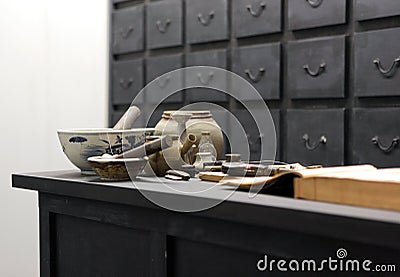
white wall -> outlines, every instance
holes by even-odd
[[[1,126],[0,141],[2,156],[0,171],[0,276],[10,277],[38,276],[39,267],[38,254],[38,218],[37,195],[33,192],[11,189],[10,174],[16,172],[25,172],[73,168],[61,151],[55,129],[70,127],[102,127],[106,125],[107,109],[107,0],[19,0],[17,1],[0,1],[0,120]]]

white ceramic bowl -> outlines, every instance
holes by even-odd
[[[142,144],[144,144],[146,136],[155,130],[151,128],[137,128],[125,130],[114,130],[110,128],[92,128],[90,129],[76,129],[58,130],[57,133],[64,153],[73,164],[80,169],[83,174],[95,174],[87,160],[89,157],[100,156],[106,153],[113,155],[123,153],[121,152],[133,148]]]

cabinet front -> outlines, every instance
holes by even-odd
[[[351,126],[354,132],[352,146],[351,148],[353,157],[355,163],[367,163],[372,164],[378,167],[398,167],[400,164],[400,128],[399,130],[400,122],[400,108],[378,108],[368,109],[358,108],[353,110]]]
[[[288,87],[291,98],[339,98],[344,97],[344,92],[345,84],[344,80],[345,76],[345,37],[339,37],[305,40],[303,41],[289,42],[287,49],[288,63],[287,62],[288,78]]]
[[[117,61],[112,64],[112,100],[113,104],[129,104],[135,99],[135,103],[142,103],[143,101],[142,95],[135,98],[143,87],[143,59],[140,58],[135,60],[127,61]]]
[[[186,0],[186,43],[201,43],[228,39],[228,5],[227,0]]]
[[[170,1],[151,2],[147,7],[147,18],[146,25],[147,31],[146,35],[147,41],[147,47],[151,49],[176,46],[182,45],[182,4],[181,0],[174,0]]]
[[[276,33],[281,31],[281,0],[235,0],[232,2],[233,8],[233,29],[235,37],[239,38],[265,34]]]
[[[331,25],[342,24],[346,22],[346,0],[288,0],[289,29],[294,30],[312,28],[326,26]]]
[[[362,97],[381,96],[393,96],[400,95],[400,44],[400,28],[381,30],[355,34],[355,87],[354,87],[356,96]]]
[[[288,110],[286,118],[287,123],[286,138],[287,162],[298,162],[304,165],[322,165],[326,166],[343,165],[344,161],[344,109],[328,109],[324,110]]]
[[[252,85],[255,87],[263,99],[280,99],[280,43],[273,43],[261,45],[241,47],[233,50],[232,65],[233,72],[239,75],[248,81]],[[245,90],[239,87],[234,87],[238,90],[243,101],[259,100],[261,98],[254,97],[254,95],[246,92]]]
[[[144,23],[143,25],[144,17],[144,11],[143,4],[141,4],[136,6],[121,10],[115,11],[112,15],[112,48],[113,54],[123,54],[131,52],[135,52],[143,50],[144,46]]]
[[[172,102],[176,103],[182,102],[183,97],[181,92],[176,92],[177,89],[181,89],[183,85],[183,78],[181,73],[175,74],[169,74],[168,72],[181,68],[182,68],[182,54],[176,54],[174,55],[168,55],[164,56],[152,57],[148,58],[146,62],[147,83],[148,83],[154,80],[154,85],[151,86],[151,90],[146,88],[145,94],[145,98],[146,102],[153,103],[158,103],[162,101],[166,103]]]

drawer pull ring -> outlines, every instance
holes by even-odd
[[[307,63],[305,66],[304,64],[303,68],[306,72],[306,73],[312,77],[317,77],[322,74],[325,70],[326,66],[326,63],[321,63],[316,71],[312,71]]]
[[[214,72],[213,71],[209,72],[208,77],[209,78],[203,78],[202,73],[198,73],[197,75],[199,80],[201,84],[206,85],[208,85],[210,83],[214,76]]]
[[[302,137],[305,143],[306,148],[311,151],[317,149],[321,144],[325,144],[327,143],[327,139],[326,136],[322,135],[319,140],[319,141],[313,144],[310,144],[310,140],[308,134],[304,134],[303,137]]]
[[[122,77],[119,81],[119,84],[121,88],[126,89],[130,88],[133,82],[133,78],[129,78],[129,79],[126,83],[125,81]]]
[[[161,88],[165,88],[168,84],[170,80],[171,77],[170,76],[166,76],[163,81],[162,79],[161,81],[161,78],[158,78],[156,81],[157,85]]]
[[[122,28],[121,27],[120,34],[123,39],[127,39],[133,31],[134,29],[135,28],[131,25],[125,30]]]
[[[261,69],[260,67],[255,77],[254,75],[253,75],[250,69],[245,69],[245,72],[249,79],[251,79],[254,83],[258,83],[261,79],[265,72],[265,69],[261,67]]]
[[[378,136],[374,136],[372,139],[372,143],[376,145],[379,149],[386,153],[391,153],[398,144],[400,139],[399,137],[394,137],[390,145],[388,146],[384,146],[380,141]]]
[[[207,19],[205,19],[202,13],[199,13],[198,15],[198,19],[201,24],[205,26],[208,26],[211,22],[211,21],[214,17],[214,13],[216,12],[212,11],[209,14]]]
[[[400,57],[397,57],[393,62],[389,69],[385,70],[382,66],[381,62],[379,58],[374,59],[373,62],[375,64],[377,68],[384,77],[389,78],[393,76],[395,72],[396,68],[400,66]]]
[[[266,4],[263,2],[261,2],[259,7],[257,11],[254,11],[252,6],[251,4],[247,5],[246,4],[246,8],[250,14],[254,17],[259,17],[263,12],[266,7]]]
[[[306,0],[312,8],[316,8],[320,6],[322,4],[323,0]]]
[[[171,20],[169,19],[167,19],[164,24],[159,20],[158,19],[156,23],[157,29],[158,29],[160,33],[166,33],[168,27],[171,23]]]

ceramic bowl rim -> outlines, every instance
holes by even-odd
[[[71,129],[58,129],[57,132],[59,134],[78,134],[82,135],[84,134],[93,135],[110,134],[131,133],[135,132],[139,133],[154,132],[156,128],[136,128],[121,130],[115,130],[111,128],[75,128]]]

